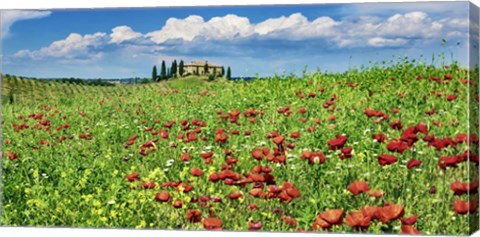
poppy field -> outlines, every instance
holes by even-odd
[[[222,81],[186,83],[180,79],[142,85],[121,85],[107,87],[39,82],[13,77],[3,78],[2,205],[1,225],[10,226],[84,227],[301,232],[440,234],[467,235],[478,230],[478,69],[469,71],[456,65],[429,66],[420,62],[406,60],[399,63],[384,64],[350,70],[343,73],[305,73],[301,76],[285,75],[247,81]]]

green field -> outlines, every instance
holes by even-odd
[[[470,72],[453,64],[448,67],[435,67],[409,61],[398,64],[367,67],[342,73],[306,73],[302,76],[286,75],[243,82],[213,81],[192,77],[142,85],[121,85],[106,87],[43,82],[4,76],[2,92],[3,133],[2,164],[3,200],[1,224],[9,226],[28,226],[144,228],[201,230],[206,229],[278,231],[327,231],[331,232],[410,233],[467,235],[478,229],[478,137],[478,70]],[[407,217],[417,216],[416,222]]]

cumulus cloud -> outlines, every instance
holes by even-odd
[[[1,11],[0,12],[0,35],[2,39],[8,36],[9,34],[10,28],[14,23],[18,21],[32,19],[36,19],[46,17],[50,15],[52,13],[49,11],[40,11],[18,10],[3,10]]]
[[[171,39],[181,39],[185,41],[191,41],[198,37],[202,37],[208,39],[218,40],[225,39],[232,39],[235,37],[247,37],[253,34],[253,28],[248,18],[230,14],[223,17],[214,17],[207,22],[200,16],[196,15],[192,15],[184,19],[170,18],[167,21],[164,27],[160,30],[151,32],[146,34],[146,37],[149,38],[156,43],[162,43]]]
[[[127,26],[123,25],[125,26],[119,26],[112,29],[112,33],[110,35],[110,39],[109,43],[119,44],[120,43],[131,40],[136,39],[143,36],[142,35],[142,34],[138,32],[133,31],[131,27]]]
[[[310,20],[300,13],[268,19],[258,23],[251,23],[248,18],[231,14],[206,20],[202,16],[192,15],[183,19],[175,18],[169,18],[163,26],[158,30],[146,33],[135,32],[131,27],[124,25],[113,28],[110,34],[100,32],[93,34],[82,35],[73,33],[63,40],[56,41],[46,47],[36,50],[20,50],[14,56],[18,58],[29,58],[36,59],[47,58],[89,60],[101,58],[105,50],[126,52],[132,55],[163,55],[167,53],[181,55],[193,55],[205,51],[211,54],[222,54],[216,49],[221,48],[233,55],[239,52],[245,54],[255,52],[260,49],[268,50],[272,42],[282,42],[278,44],[295,50],[302,45],[308,45],[321,48],[354,48],[373,47],[377,48],[388,47],[403,47],[419,40],[439,40],[443,38],[454,37],[459,38],[468,36],[468,19],[451,17],[434,20],[425,12],[415,11],[402,14],[394,14],[387,17],[365,16],[335,20],[327,16],[323,16]],[[297,41],[309,42],[305,44],[298,44]]]
[[[27,50],[21,50],[12,56],[16,58],[26,58],[37,59],[52,58],[73,60],[86,61],[101,58],[102,54],[101,50],[105,45],[108,39],[106,33],[98,32],[94,34],[81,35],[76,33],[72,33],[65,39],[54,42],[48,46],[35,51]]]

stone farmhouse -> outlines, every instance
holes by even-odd
[[[210,75],[215,73],[216,75],[221,76],[222,70],[222,66],[220,66],[213,64],[207,62],[209,61],[192,61],[192,62],[184,64],[184,75]],[[205,72],[205,67],[206,63],[208,66],[208,70],[209,71]]]

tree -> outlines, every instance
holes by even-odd
[[[217,72],[217,68],[215,67],[214,66],[213,73],[214,77],[216,77]]]
[[[171,75],[171,70],[169,67],[167,70],[167,74],[168,76],[166,77],[170,78],[172,74]]]
[[[160,79],[162,80],[165,79],[167,74],[166,73],[166,67],[165,62],[166,61],[162,60],[161,69]]]
[[[222,77],[225,76],[225,70],[223,66],[222,65],[221,71],[221,75]]]
[[[228,67],[226,76],[229,81],[231,78],[231,69],[232,68]]]
[[[157,81],[158,76],[157,75],[157,70],[156,66],[153,66],[152,73],[152,79],[153,81]]]
[[[208,72],[209,66],[207,62],[206,62],[204,66],[204,74],[208,74]]]
[[[170,73],[171,77],[176,77],[177,69],[177,63],[175,59],[172,63],[170,71],[171,75]]]
[[[179,64],[179,73],[180,77],[182,77],[184,73],[184,62],[182,59]]]

